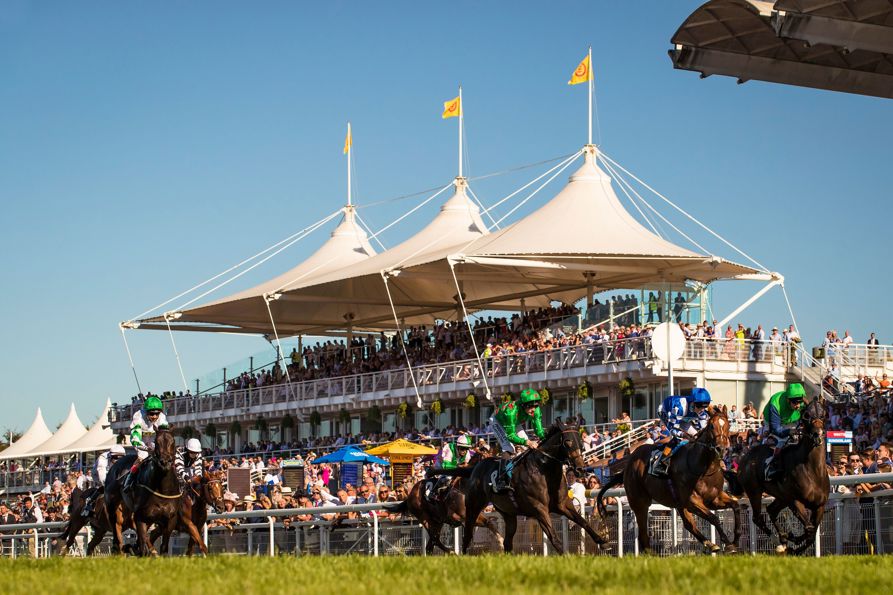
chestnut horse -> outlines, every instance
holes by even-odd
[[[207,472],[201,477],[198,485],[189,483],[179,499],[178,518],[175,530],[189,535],[189,540],[186,551],[187,556],[192,556],[196,543],[204,555],[208,555],[208,549],[199,530],[207,523],[208,507],[212,507],[218,513],[223,512],[223,484],[225,477],[223,471]],[[156,525],[150,536],[150,541],[155,542],[159,536],[163,537],[161,552],[167,551],[169,535],[163,535],[163,527]]]
[[[646,552],[652,552],[648,532],[648,510],[653,501],[676,510],[682,519],[684,527],[712,554],[721,548],[708,540],[694,523],[693,514],[710,522],[717,530],[726,552],[736,552],[741,531],[741,516],[738,500],[723,490],[724,478],[721,463],[722,452],[730,446],[727,407],[714,407],[710,410],[708,424],[687,444],[682,446],[673,454],[667,477],[657,477],[648,472],[652,451],[663,446],[644,444],[626,457],[622,472],[615,474],[601,489],[597,498],[599,511],[604,517],[605,511],[603,500],[606,491],[621,484],[625,485],[627,498],[637,520],[639,547]],[[713,510],[731,508],[734,513],[734,535],[730,540]]]

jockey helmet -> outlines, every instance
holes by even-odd
[[[144,408],[147,412],[158,411],[163,411],[163,406],[162,402],[160,398],[156,396],[151,396],[146,399],[144,406]]]
[[[692,404],[702,404],[709,405],[711,402],[711,397],[709,393],[706,389],[702,388],[693,388],[691,395],[691,400]]]
[[[786,391],[786,396],[789,401],[801,401],[805,399],[806,393],[803,387],[800,383],[792,383]]]
[[[118,457],[123,456],[126,454],[123,446],[119,444],[116,444],[111,447],[109,452],[110,456],[114,457]]]
[[[520,399],[519,401],[521,405],[525,405],[529,403],[540,403],[542,399],[540,395],[536,390],[528,388],[521,392]]]
[[[190,438],[186,444],[186,450],[192,453],[196,454],[200,454],[202,450],[201,445],[198,439],[194,438]]]
[[[456,441],[457,448],[462,448],[467,449],[471,448],[472,444],[471,441],[467,435],[460,435]]]

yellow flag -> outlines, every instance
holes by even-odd
[[[586,56],[577,67],[573,73],[571,78],[568,82],[569,85],[573,85],[583,83],[592,80],[589,55]]]
[[[442,116],[444,119],[452,117],[460,116],[462,113],[461,106],[460,97],[457,97],[449,101],[444,102],[444,110]]]
[[[350,125],[348,123],[348,129],[345,141],[343,152],[345,154],[347,154],[352,146],[352,137]]]

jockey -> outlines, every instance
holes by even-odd
[[[666,397],[659,408],[659,415],[666,425],[671,435],[670,440],[666,443],[654,465],[653,470],[659,474],[666,474],[673,454],[681,447],[688,443],[690,439],[707,426],[709,418],[708,408],[711,403],[711,396],[706,389],[697,387],[692,390],[691,397],[672,396]]]
[[[118,444],[112,446],[110,450],[97,457],[92,470],[92,478],[96,489],[85,498],[84,507],[82,512],[82,516],[87,517],[92,513],[95,501],[104,491],[104,485],[108,469],[121,457],[125,455],[125,450],[122,445]]]
[[[184,486],[190,482],[199,483],[203,474],[203,462],[201,445],[198,439],[191,438],[187,441],[185,449],[181,448],[177,449],[175,460],[175,468],[177,476]]]
[[[163,411],[163,405],[161,399],[156,396],[149,396],[146,400],[142,409],[134,413],[130,426],[130,442],[137,450],[138,459],[131,468],[130,473],[125,481],[124,489],[128,490],[131,486],[141,462],[149,457],[149,452],[154,449],[155,435],[158,428],[169,425]]]
[[[535,389],[530,388],[523,390],[517,402],[513,401],[501,405],[490,419],[490,428],[495,435],[502,450],[499,469],[493,488],[498,492],[510,488],[511,464],[509,460],[516,451],[516,446],[525,446],[531,448],[536,448],[539,440],[545,439],[545,432],[542,425],[542,414],[539,406],[542,400],[541,395]],[[524,430],[519,428],[527,422],[531,420],[536,439],[530,439]]]
[[[441,459],[440,467],[443,469],[454,469],[461,465],[467,465],[471,458],[470,450],[472,446],[471,440],[468,435],[463,434],[454,441],[445,443],[440,453]],[[432,492],[436,494],[439,498],[443,497],[448,489],[452,479],[451,477],[442,475],[438,479]]]
[[[768,438],[774,439],[775,445],[772,455],[766,459],[764,470],[766,481],[772,481],[776,470],[773,462],[790,438],[791,430],[799,421],[801,416],[800,409],[803,405],[806,394],[802,385],[798,383],[793,383],[785,390],[772,395],[763,412],[763,416]]]

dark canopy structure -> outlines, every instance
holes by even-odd
[[[674,48],[668,52],[675,68],[699,72],[704,77],[716,74],[735,77],[741,82],[757,80],[887,98],[893,97],[893,0],[779,0],[773,3],[755,0],[710,0],[692,13],[671,38]]]

